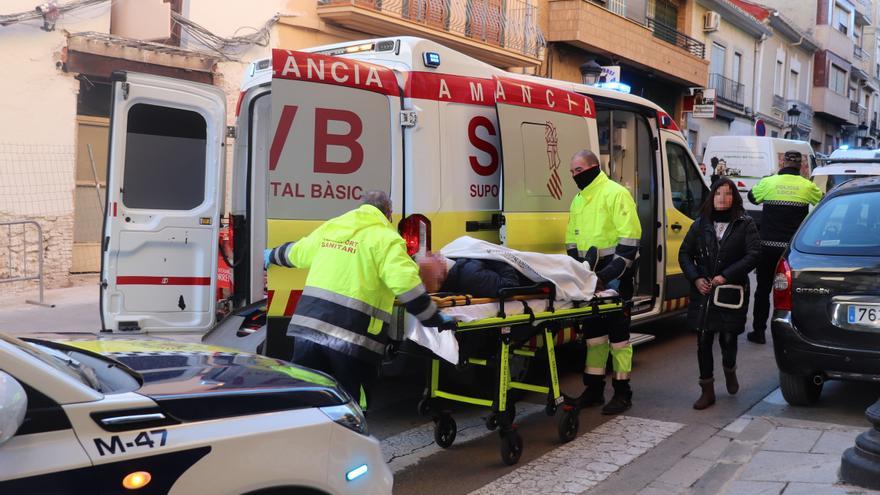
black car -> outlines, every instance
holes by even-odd
[[[783,397],[792,405],[808,405],[818,401],[825,379],[880,381],[880,177],[871,177],[847,182],[831,191],[804,222],[777,266],[774,284],[774,312],[771,326]]]

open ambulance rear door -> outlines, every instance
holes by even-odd
[[[226,118],[224,92],[212,86],[156,76],[132,73],[116,73],[114,77],[107,197],[103,241],[101,293],[102,326],[107,330],[156,332],[207,331],[215,322],[219,221],[223,191]]]
[[[359,207],[365,191],[376,190],[390,192],[395,213],[400,213],[402,208],[403,156],[400,83],[392,69],[352,59],[312,53],[275,49],[273,53],[271,120],[272,135],[268,163],[267,235],[269,248],[304,238],[324,221]],[[308,270],[270,266],[268,275],[269,295],[269,315],[266,353],[271,356],[290,357],[290,340],[285,336],[288,322],[302,293]]]
[[[591,98],[561,89],[512,78],[496,77],[496,106],[501,138],[503,171],[502,178],[504,224],[501,237],[506,246],[519,250],[550,253],[565,252],[565,234],[571,201],[579,191],[570,174],[569,162],[573,154],[582,149],[598,150],[598,139],[594,105]]]

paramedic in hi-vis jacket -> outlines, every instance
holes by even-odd
[[[427,327],[451,327],[452,319],[440,313],[423,286],[417,265],[408,255],[404,241],[391,224],[391,201],[383,191],[367,191],[363,197],[363,204],[358,208],[325,222],[305,238],[266,251],[266,262],[288,268],[304,268],[309,270],[303,291],[289,325],[288,335],[295,338],[292,361],[296,364],[326,372],[338,380],[341,386],[365,409],[371,383],[386,350],[388,329],[395,297]]]
[[[766,343],[765,334],[770,307],[769,299],[777,264],[790,241],[809,211],[809,205],[816,205],[822,197],[822,191],[809,180],[801,176],[802,155],[800,151],[792,150],[784,153],[782,165],[778,173],[761,179],[747,194],[751,203],[763,205],[759,231],[762,242],[762,256],[757,266],[756,273],[757,280],[753,313],[753,331],[747,334],[747,340],[761,344]]]
[[[636,269],[641,232],[641,228],[634,199],[626,188],[613,181],[600,170],[598,157],[590,150],[582,150],[573,156],[570,163],[571,174],[580,191],[571,202],[569,221],[565,240],[567,253],[579,261],[588,261],[598,276],[597,291],[608,288],[615,289],[625,301],[631,300],[634,290],[634,274]],[[603,404],[606,368],[609,351],[612,357],[614,375],[612,382],[614,396],[602,410],[603,414],[618,414],[630,408],[632,395],[629,383],[632,364],[632,347],[629,340],[630,310],[627,304],[624,313],[610,321],[588,326],[585,330],[587,353],[584,376],[585,391],[578,397],[568,401],[580,407]]]

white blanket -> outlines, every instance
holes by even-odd
[[[581,263],[564,254],[548,254],[518,251],[502,246],[467,236],[463,236],[453,241],[441,249],[441,254],[449,258],[469,258],[494,260],[508,263],[533,282],[551,281],[556,287],[556,299],[564,301],[587,301],[592,299],[598,278],[586,263]]]

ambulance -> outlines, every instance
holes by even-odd
[[[268,298],[267,353],[290,356],[284,333],[305,281],[305,271],[270,267],[266,293],[262,249],[304,237],[323,221],[356,207],[364,191],[377,189],[391,192],[395,222],[411,254],[438,249],[459,236],[468,235],[521,250],[562,253],[570,203],[578,191],[568,171],[569,158],[584,147],[600,155],[603,170],[633,193],[643,230],[632,321],[643,323],[684,310],[690,288],[678,265],[677,250],[708,192],[696,163],[673,119],[654,102],[618,91],[506,72],[431,41],[412,37],[394,37],[336,44],[298,51],[273,50],[272,58],[253,63],[242,85],[234,129],[226,130],[223,93],[211,86],[133,73],[119,74],[114,81],[113,108],[102,276],[102,318],[105,329],[115,332],[205,332],[215,326],[218,242],[223,196],[225,146],[234,142],[231,201],[233,289],[230,305],[237,323],[253,318],[255,303]]]

